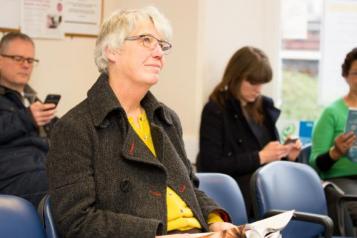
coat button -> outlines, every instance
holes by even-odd
[[[227,156],[230,157],[232,156],[232,152],[231,151],[227,153]]]
[[[234,114],[234,118],[237,119],[238,119],[238,115],[236,114]]]
[[[242,144],[243,142],[243,140],[241,139],[239,139],[237,140],[238,144]]]
[[[124,179],[126,180],[121,181],[120,186],[121,191],[124,192],[128,192],[130,189],[130,181],[128,179]]]

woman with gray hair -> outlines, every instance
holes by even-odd
[[[64,237],[110,237],[125,238],[143,237],[151,238],[167,234],[173,237],[190,237],[190,233],[209,231],[218,231],[232,227],[228,214],[197,188],[197,181],[185,152],[182,137],[182,129],[177,115],[170,109],[158,101],[149,91],[150,87],[158,82],[160,72],[165,64],[165,55],[170,49],[171,28],[167,20],[156,8],[148,7],[143,9],[119,11],[110,16],[103,24],[96,43],[95,60],[101,74],[96,82],[88,92],[87,98],[63,117],[58,123],[53,132],[47,167],[49,178],[50,193],[54,217],[60,235]]]

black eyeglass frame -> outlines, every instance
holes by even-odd
[[[152,38],[155,39],[164,53],[167,54],[172,47],[172,44],[164,40],[161,40],[150,34],[140,34],[142,35],[130,36],[127,37],[123,40],[131,41],[140,40],[146,37]],[[146,46],[144,41],[143,40],[143,45],[148,48],[151,48],[147,46]]]
[[[0,54],[2,57],[9,58],[17,62],[17,63],[21,63],[21,64],[25,62],[25,60],[28,64],[33,65],[35,63],[39,63],[39,60],[34,58],[29,57],[29,58],[24,57],[19,55],[14,55]]]

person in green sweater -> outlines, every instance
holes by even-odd
[[[353,162],[346,156],[349,149],[356,141],[357,137],[352,131],[345,132],[345,127],[349,108],[357,108],[357,48],[353,48],[346,56],[342,65],[342,75],[345,79],[349,87],[348,93],[343,97],[338,99],[325,109],[314,127],[312,138],[312,147],[310,161],[310,165],[314,167],[322,179],[333,182],[347,194],[352,194],[357,195],[357,163]],[[357,204],[351,204],[349,208],[355,227],[357,224]]]

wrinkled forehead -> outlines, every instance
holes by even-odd
[[[134,27],[131,32],[128,33],[128,35],[135,35],[150,34],[158,38],[162,39],[166,39],[166,38],[161,31],[160,33],[154,24],[151,20],[144,20],[142,21],[137,23]]]

